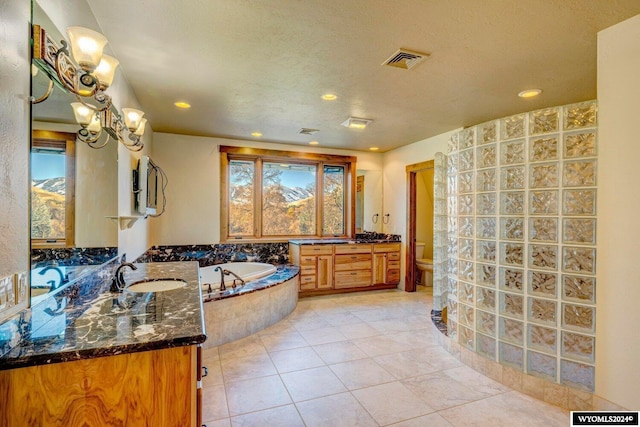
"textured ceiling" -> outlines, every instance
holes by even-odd
[[[374,145],[385,151],[457,128],[524,111],[596,98],[597,31],[640,13],[640,0],[189,0],[87,0],[155,132],[252,139],[251,132],[262,131],[264,141],[304,144],[317,139],[321,146],[362,150]],[[409,71],[380,65],[400,47],[432,53],[430,57]],[[349,115],[374,119],[366,130],[354,130],[339,126]],[[518,99],[517,93],[526,88],[541,88],[544,94],[534,99]],[[183,99],[193,104],[190,110],[178,110],[172,103]],[[296,132],[303,127],[320,129],[314,136],[300,135]],[[322,101],[320,96],[330,91],[339,97],[333,102]]]

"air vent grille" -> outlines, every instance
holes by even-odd
[[[320,129],[306,128],[302,128],[297,132],[300,134],[308,135],[312,135],[320,131],[318,130]]]
[[[429,53],[418,52],[405,49],[399,49],[389,58],[381,65],[386,65],[399,68],[406,69],[410,69],[412,68],[430,55]]]

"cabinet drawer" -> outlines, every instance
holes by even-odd
[[[340,244],[335,246],[335,254],[348,254],[367,253],[371,253],[371,244]]]
[[[315,279],[313,282],[309,283],[300,283],[300,289],[301,291],[308,290],[315,290],[316,288],[315,283]]]
[[[304,285],[311,283],[311,284],[315,286],[316,278],[316,276],[314,275],[301,275],[300,278],[300,282],[301,286]]]
[[[305,256],[301,256],[300,261],[300,265],[311,265],[315,266],[316,260],[317,259],[316,256],[311,255],[307,255]]]
[[[368,254],[338,255],[335,256],[335,271],[343,271],[354,270],[371,269],[371,261],[372,259],[371,254],[367,253]]]
[[[360,287],[371,286],[372,282],[372,275],[371,270],[361,270],[359,271],[336,271],[334,275],[334,288],[339,289],[343,288]]]
[[[303,275],[315,275],[316,273],[316,268],[315,264],[313,265],[301,265],[300,270],[300,274]]]
[[[391,252],[389,253],[388,254],[388,260],[391,261],[399,261],[400,259],[400,252]]]
[[[376,244],[373,244],[373,250],[375,253],[388,252],[399,252],[400,250],[400,243],[380,243]]]
[[[332,245],[301,245],[301,256],[308,255],[330,255],[333,253],[333,249]]]
[[[387,282],[390,283],[398,283],[400,280],[400,270],[399,270],[393,269],[395,270],[387,270]]]
[[[389,260],[387,264],[387,269],[399,269],[400,267],[400,262],[398,261],[393,261]]]

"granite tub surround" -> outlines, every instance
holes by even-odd
[[[135,261],[142,262],[197,261],[201,267],[232,262],[259,262],[277,265],[288,264],[288,242],[277,242],[275,243],[239,243],[209,244],[161,246],[155,246],[148,250]]]
[[[22,326],[23,334],[15,334],[9,349],[0,358],[0,370],[85,359],[90,358],[197,344],[205,341],[206,337],[197,263],[160,263],[138,264],[135,271],[125,270],[125,280],[128,284],[142,280],[164,278],[182,278],[186,283],[185,288],[155,293],[135,293],[126,291],[121,294],[108,292],[111,274],[95,285],[93,293],[79,290],[77,297],[68,297],[66,292],[57,293],[25,313],[23,324],[8,325],[9,333]],[[6,333],[6,323],[0,329]]]
[[[244,295],[277,286],[293,279],[297,277],[299,273],[299,267],[294,265],[282,265],[277,267],[276,271],[272,274],[263,278],[245,283],[244,285],[233,288],[229,287],[224,291],[215,291],[209,292],[203,289],[202,294],[204,302],[215,301],[228,298]]]
[[[104,264],[118,255],[118,247],[88,247],[86,248],[33,248],[31,251],[31,269],[35,268],[44,267],[48,265],[69,266],[96,265]]]

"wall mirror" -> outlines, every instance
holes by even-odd
[[[357,169],[356,176],[356,233],[367,232],[382,232],[383,202],[383,182],[381,170],[371,170]]]
[[[118,202],[117,141],[110,141],[104,148],[96,149],[75,140],[75,134],[80,127],[75,121],[70,103],[76,101],[76,97],[55,86],[49,98],[40,103],[32,105],[31,178],[31,304],[34,305],[103,263],[117,256],[118,226],[109,216],[117,216]],[[57,28],[39,4],[35,0],[32,4],[32,22],[43,27],[59,41],[63,39],[64,29]],[[46,73],[32,64],[32,96],[37,99],[47,91],[49,80]]]

